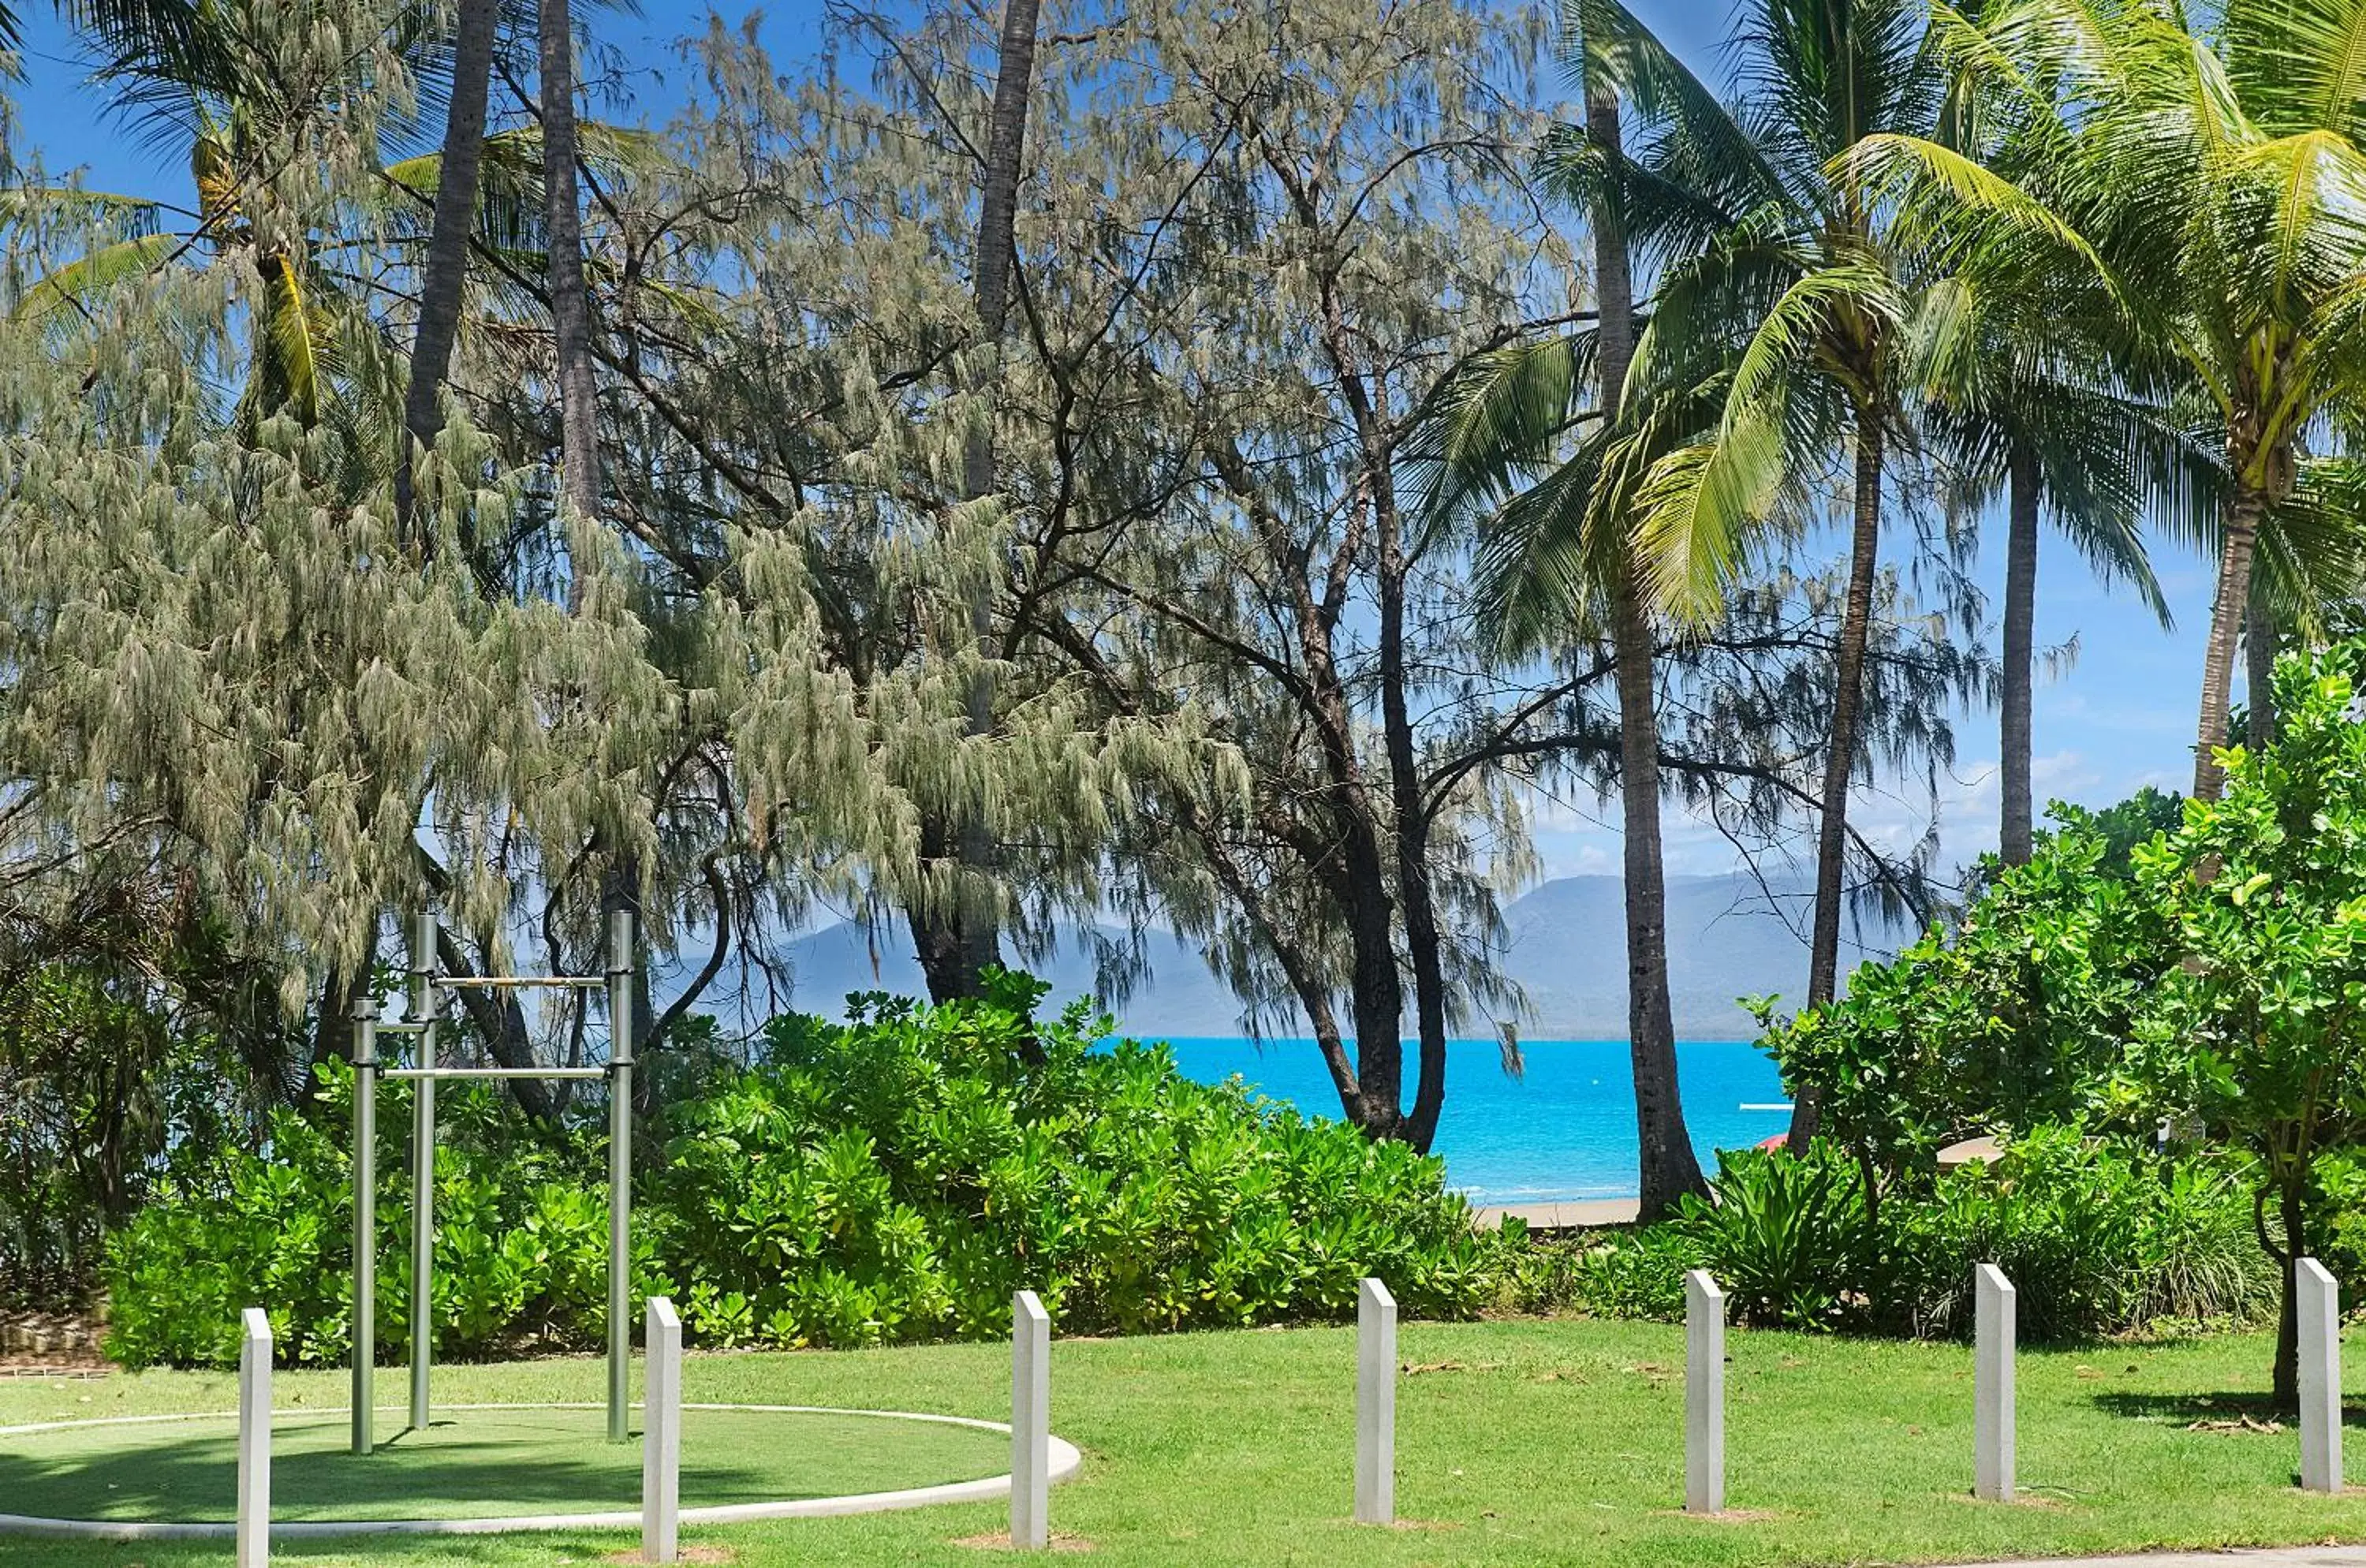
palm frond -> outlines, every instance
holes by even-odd
[[[154,233],[99,247],[39,278],[27,288],[12,313],[20,320],[37,321],[66,309],[85,310],[105,291],[130,279],[147,275],[168,259],[186,243],[180,235]]]

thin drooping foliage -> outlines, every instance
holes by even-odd
[[[0,915],[58,932],[92,885],[171,890],[175,929],[248,983],[198,1008],[267,1099],[317,1101],[402,913],[432,896],[451,970],[597,968],[605,915],[636,912],[665,976],[637,997],[645,1049],[692,1051],[703,1006],[781,999],[786,936],[831,913],[914,939],[932,994],[975,997],[991,967],[1082,940],[1118,998],[1164,927],[1197,948],[1254,1034],[1312,1035],[1348,1121],[1426,1150],[1446,1114],[1448,1039],[1519,1023],[1504,905],[1537,871],[1536,820],[1570,793],[1620,796],[1628,1009],[1647,1209],[1701,1188],[1675,1072],[1662,814],[1673,805],[1756,863],[1807,865],[1808,1009],[1835,999],[1852,903],[1935,915],[1936,834],[1869,835],[1850,803],[1894,782],[1935,802],[1962,706],[2002,693],[2006,860],[2028,853],[2040,524],[2161,608],[2144,530],[2222,555],[2200,735],[2207,786],[2245,620],[2255,659],[2325,630],[2355,581],[2361,176],[2339,50],[2366,0],[2231,4],[2197,35],[2165,0],[1749,0],[1724,96],[1613,0],[1544,17],[1476,4],[1288,0],[1239,15],[1065,0],[828,14],[829,48],[790,72],[718,20],[688,45],[697,81],[665,130],[607,124],[598,15],[562,1],[173,6],[68,6],[119,114],[188,164],[186,200],[96,194],[0,148]],[[470,994],[467,1036],[508,1065],[595,1059],[593,1019]],[[1967,534],[2003,500],[2002,662],[1964,577]],[[84,957],[160,1017],[189,1014],[188,965],[159,962],[133,987],[96,923]],[[1583,117],[1558,127],[1535,108],[1556,43]],[[517,1088],[538,1126],[567,1124],[564,1090]],[[2253,674],[2248,738],[2269,732],[2265,677]],[[266,981],[286,1028],[252,1016]]]

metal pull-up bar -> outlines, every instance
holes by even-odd
[[[382,1078],[402,1080],[503,1079],[600,1079],[609,1077],[609,1070],[603,1066],[564,1068],[492,1066],[484,1067],[381,1068],[377,1076]]]
[[[432,1303],[435,1085],[440,1080],[608,1079],[610,1084],[610,1244],[607,1340],[607,1407],[610,1441],[627,1439],[630,1312],[629,1247],[635,950],[632,915],[612,912],[607,927],[608,971],[604,977],[448,976],[438,973],[436,918],[422,910],[411,924],[405,1020],[380,1023],[375,998],[357,998],[354,1004],[355,1086],[354,1187],[353,1451],[366,1455],[374,1449],[373,1378],[375,1357],[375,1089],[378,1078],[413,1081],[410,1426],[416,1430],[428,1427],[433,1329]],[[435,1037],[440,1010],[436,990],[562,988],[607,991],[611,1042],[609,1062],[603,1066],[445,1067],[436,1060]],[[411,1066],[381,1067],[376,1053],[378,1032],[416,1034]]]

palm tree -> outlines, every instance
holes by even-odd
[[[460,0],[445,129],[442,142],[426,259],[421,275],[420,303],[395,471],[394,495],[399,525],[407,529],[411,513],[417,450],[432,444],[444,425],[440,397],[457,334],[469,260],[469,240],[478,217],[479,174],[484,146],[488,96],[500,0]]]
[[[2077,310],[2073,294],[2034,287],[2025,278],[1964,272],[1926,289],[1911,334],[1918,382],[1931,401],[1921,419],[1926,439],[1955,479],[1952,500],[1960,510],[1978,511],[2003,496],[2007,522],[2001,648],[2000,858],[2009,865],[2027,863],[2034,840],[2032,776],[2035,592],[2041,525],[2047,515],[2102,580],[2127,582],[2168,626],[2170,614],[2149,565],[2141,524],[2147,508],[2181,537],[2201,537],[2207,530],[2194,511],[2215,496],[2215,470],[2169,409],[2114,382],[2108,320]]]
[[[539,0],[539,82],[548,276],[561,420],[560,496],[580,526],[599,516],[601,480],[593,352],[583,253],[577,166],[578,141],[574,104],[573,35],[569,0]]]
[[[2207,39],[2194,37],[2170,0],[2026,0],[1960,42],[1995,85],[2051,132],[2044,181],[2006,179],[1931,142],[1902,138],[1859,150],[1860,172],[1900,200],[1907,224],[1987,265],[2051,265],[2107,292],[2141,338],[2142,371],[2181,384],[2214,424],[2225,470],[2218,566],[2197,728],[2195,795],[2214,799],[2224,781],[2214,752],[2226,741],[2234,661],[2246,620],[2259,600],[2253,566],[2263,551],[2304,615],[2327,567],[2338,575],[2357,556],[2355,521],[2345,513],[2355,464],[2312,452],[2366,382],[2366,103],[2357,91],[2356,46],[2366,35],[2366,0],[2228,0]],[[2296,1398],[2295,1246],[2288,1246],[2273,1392],[2286,1405]]]
[[[367,59],[357,51],[337,68],[306,72],[298,99],[271,37],[242,7],[180,0],[146,0],[118,9],[145,22],[92,21],[88,34],[100,48],[95,76],[122,111],[160,133],[186,135],[195,203],[186,209],[147,197],[19,186],[0,194],[12,212],[65,204],[94,217],[92,234],[113,234],[28,288],[18,309],[28,315],[73,311],[112,282],[177,263],[227,262],[258,286],[243,299],[252,347],[238,417],[249,430],[265,418],[287,414],[309,427],[334,414],[357,443],[378,413],[339,407],[352,387],[340,384],[344,345],[376,336],[366,306],[377,282],[344,262],[358,234],[277,209],[256,210],[270,184],[254,176],[296,157],[312,126],[342,115],[351,95],[366,88]],[[331,216],[366,220],[374,238],[410,239],[411,206],[440,185],[441,157],[427,154],[386,165],[378,190],[356,192]],[[439,91],[433,6],[397,2],[385,9],[386,25],[422,77],[422,98]],[[472,220],[512,232],[521,181],[511,168],[485,208],[470,208]],[[384,479],[383,459],[358,454],[353,479]],[[514,165],[517,149],[504,145],[501,162]],[[103,7],[78,6],[75,15],[95,17]]]
[[[1617,480],[1638,465],[1605,460],[1606,449],[1621,440],[1628,455],[1650,448],[1633,440],[1647,403],[1623,400],[1635,344],[1633,265],[1624,224],[1622,92],[1651,107],[1671,98],[1711,99],[1667,50],[1616,0],[1574,0],[1565,8],[1565,51],[1583,86],[1584,123],[1556,128],[1539,164],[1545,182],[1573,200],[1589,218],[1594,265],[1594,328],[1483,357],[1447,395],[1428,453],[1441,468],[1432,510],[1450,511],[1469,499],[1503,500],[1482,534],[1478,593],[1500,658],[1527,659],[1562,644],[1572,633],[1608,637],[1615,655],[1620,721],[1620,769],[1630,1055],[1639,1133],[1640,1212],[1645,1222],[1663,1216],[1684,1194],[1706,1190],[1682,1111],[1669,988],[1652,615],[1633,547],[1633,487]]]
[[[1669,256],[1628,386],[1718,387],[1722,400],[1698,437],[1656,459],[1641,487],[1637,552],[1646,583],[1661,604],[1690,619],[1710,616],[1754,526],[1788,513],[1842,447],[1849,451],[1850,548],[1820,795],[1808,1006],[1826,1003],[1836,990],[1845,874],[1847,794],[1859,764],[1859,728],[1889,453],[1910,429],[1899,346],[1912,303],[1908,272],[1855,189],[1831,177],[1831,165],[1870,136],[1932,131],[1944,96],[1921,0],[1748,0],[1741,25],[1743,98],[1731,112],[1691,95],[1630,175],[1623,214],[1634,243]],[[1795,1143],[1813,1134],[1816,1109],[1804,1099],[1792,1124]]]
[[[88,38],[111,58],[129,56],[176,59],[185,77],[210,65],[218,40],[203,24],[204,0],[56,0],[54,10],[73,28]],[[0,0],[0,51],[13,51],[21,48],[23,10],[17,6]]]
[[[2227,479],[2196,734],[2194,795],[2214,799],[2223,781],[2214,753],[2226,741],[2235,660],[2251,604],[2254,567],[2278,509],[2304,491],[2309,442],[2366,378],[2366,106],[2353,87],[2356,40],[2366,34],[2366,0],[2229,0],[2207,39],[2195,38],[2170,0],[2034,0],[2011,8],[1965,46],[1986,61],[1990,79],[2053,129],[2045,183],[2005,179],[1931,141],[1901,137],[1861,149],[1856,162],[1868,177],[1904,194],[1919,225],[1971,252],[2038,254],[2104,288],[2144,338],[2151,375],[2189,387],[2217,429]]]

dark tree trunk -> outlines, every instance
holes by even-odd
[[[2247,617],[2244,636],[2247,665],[2247,703],[2248,715],[2245,744],[2255,750],[2270,744],[2275,738],[2277,718],[2272,682],[2279,636],[2272,612],[2258,601],[2256,593]]]
[[[1401,1136],[1425,1154],[1434,1140],[1445,1092],[1447,1012],[1440,936],[1429,879],[1427,819],[1418,773],[1404,656],[1406,563],[1394,504],[1384,468],[1371,475],[1379,517],[1380,591],[1380,649],[1384,744],[1390,764],[1398,889],[1404,911],[1404,936],[1414,980],[1417,1072],[1414,1107],[1402,1124]]]
[[[2000,718],[2001,817],[1999,855],[2006,865],[2026,864],[2034,851],[2033,748],[2034,654],[2034,611],[2040,530],[2041,478],[2035,454],[2025,443],[2015,441],[2011,454],[2008,528],[2002,638],[2002,698]]]
[[[453,993],[497,1066],[516,1069],[538,1066],[516,991],[464,987]],[[561,1102],[552,1081],[535,1078],[506,1079],[513,1099],[528,1116],[546,1125],[558,1124]],[[446,976],[467,977],[479,974],[468,953],[447,926],[437,925],[438,961]]]
[[[317,1100],[322,1086],[322,1069],[330,1061],[350,1063],[353,1058],[353,1005],[366,990],[376,954],[376,931],[372,929],[360,964],[352,972],[332,965],[324,981],[320,1012],[315,1021],[310,1051],[299,1103],[309,1106]],[[276,1088],[277,1093],[286,1093],[287,1080],[283,1075]]]
[[[426,261],[422,271],[420,310],[404,404],[404,437],[400,440],[395,476],[395,499],[399,524],[407,533],[413,509],[416,457],[434,440],[444,424],[439,392],[448,372],[463,303],[470,239],[476,220],[490,75],[496,31],[498,0],[462,0],[458,15],[451,92]]]
[[[548,265],[561,417],[561,496],[581,525],[597,519],[602,489],[593,360],[579,198],[571,23],[568,0],[539,0],[539,65]]]
[[[2253,490],[2240,488],[2228,499],[2223,547],[2206,648],[2196,747],[2193,798],[2209,802],[2219,798],[2225,779],[2212,753],[2227,743],[2232,678],[2240,632],[2249,606],[2250,582],[2258,526],[2265,499]]]
[[[1851,564],[1834,673],[1833,713],[1822,781],[1808,1006],[1820,1008],[1836,995],[1845,875],[1847,796],[1855,761],[1864,672],[1878,557],[1886,433],[1877,409],[1862,406],[1857,410]],[[1797,1095],[1788,1142],[1793,1152],[1802,1152],[1819,1128],[1820,1109],[1811,1089],[1802,1086]]]
[[[1683,1113],[1668,983],[1665,894],[1652,638],[1631,558],[1612,585],[1611,615],[1620,719],[1624,886],[1630,1053],[1639,1132],[1640,1218],[1647,1223],[1662,1217],[1683,1195],[1706,1190]],[[1606,421],[1616,424],[1634,341],[1631,262],[1615,195],[1593,215],[1601,404]],[[1617,162],[1623,137],[1617,96],[1608,84],[1589,82],[1585,97],[1588,138]]]
[[[2297,1384],[2297,1262],[2308,1254],[2304,1235],[2304,1179],[2283,1183],[2279,1195],[2284,1243],[2282,1255],[2282,1292],[2271,1380],[2272,1397],[2278,1410],[2297,1413],[2299,1399]]]
[[[907,902],[907,921],[931,1001],[940,1005],[955,1000],[975,998],[982,994],[982,964],[973,964],[961,909],[916,897]],[[952,852],[957,837],[946,815],[924,811],[919,825],[918,851],[924,865],[941,864]]]
[[[989,344],[999,342],[1007,319],[1014,249],[1016,196],[1022,166],[1038,26],[1039,0],[1008,0],[1001,34],[982,189],[975,281],[979,317]],[[993,450],[989,434],[980,464],[975,443],[964,454],[964,479],[973,497],[991,492],[993,485]]]
[[[1002,26],[984,166],[974,282],[984,345],[977,389],[989,396],[998,374],[999,344],[1005,331],[1015,254],[1015,211],[1031,97],[1040,0],[1008,0]],[[996,845],[984,814],[973,807],[954,811],[952,821],[923,824],[923,835],[952,852],[956,871],[954,896],[947,908],[916,905],[907,914],[935,1001],[979,995],[983,969],[1000,961],[998,919],[995,898]],[[980,420],[964,440],[963,497],[973,502],[995,492],[997,458],[991,418]],[[968,733],[982,738],[993,731],[994,685],[989,674],[975,678],[966,697]],[[983,591],[972,605],[972,629],[982,654],[993,656],[992,599]]]
[[[1376,1137],[1398,1137],[1403,1134],[1403,985],[1393,934],[1392,907],[1379,848],[1369,833],[1358,832],[1350,840],[1362,840],[1350,850],[1348,874],[1355,886],[1365,890],[1347,911],[1353,953],[1352,1010],[1355,1026],[1358,1092],[1364,1114],[1363,1130]]]

